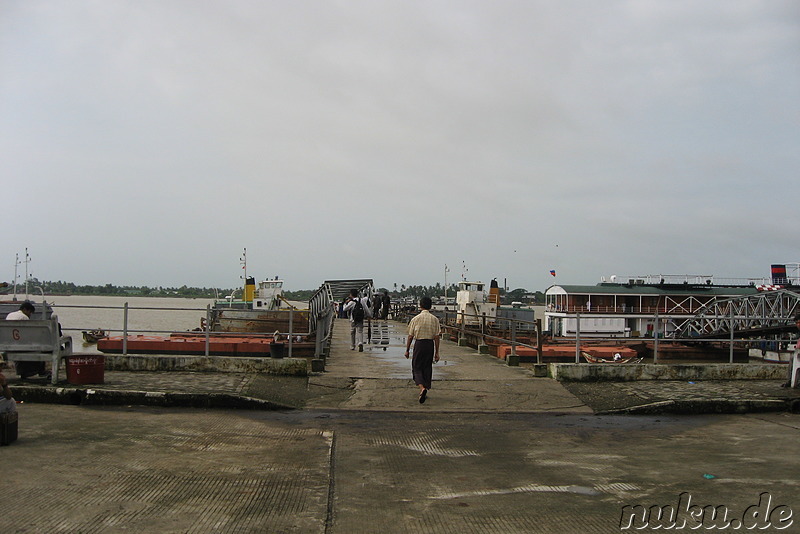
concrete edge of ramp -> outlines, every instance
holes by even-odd
[[[800,413],[800,401],[788,399],[683,399],[663,401],[619,409],[596,411],[595,415],[647,415],[670,414],[682,415],[705,414],[737,414],[771,412],[783,412],[790,411],[794,413]]]
[[[669,380],[772,380],[785,379],[788,369],[782,365],[726,363],[680,364],[673,363],[665,364],[619,364],[607,363],[603,364],[575,363],[549,363],[548,374],[555,380],[581,382],[608,381]]]
[[[69,387],[40,387],[14,386],[13,390],[14,398],[19,402],[28,402],[73,405],[124,405],[205,408],[232,408],[258,410],[290,410],[295,408],[288,404],[228,393],[196,393],[113,390],[94,387],[83,388]]]

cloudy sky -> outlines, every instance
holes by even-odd
[[[0,172],[2,176],[3,228],[0,280],[13,281],[15,254],[30,250],[32,274],[40,279],[95,284],[238,286],[242,249],[247,248],[249,273],[260,279],[280,275],[289,289],[317,288],[324,279],[371,277],[378,286],[429,284],[460,279],[465,265],[467,278],[541,291],[553,283],[597,283],[601,276],[687,273],[733,277],[768,276],[770,262],[800,262],[800,4],[795,0],[519,0],[292,0],[0,0]]]

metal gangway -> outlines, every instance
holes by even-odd
[[[309,331],[315,333],[316,345],[315,354],[319,357],[326,355],[329,349],[333,325],[333,321],[336,316],[336,306],[350,294],[351,290],[355,289],[361,297],[372,297],[374,290],[373,279],[349,279],[347,280],[326,280],[316,291],[309,300]]]
[[[708,303],[693,316],[681,324],[675,333],[675,338],[723,338],[731,337],[739,339],[771,336],[796,331],[794,317],[800,310],[800,291],[792,289],[781,289],[745,296],[714,300]]]

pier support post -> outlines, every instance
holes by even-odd
[[[655,324],[653,329],[655,338],[654,340],[653,359],[654,364],[658,363],[658,356],[659,334],[659,314],[658,309],[656,306],[655,316],[654,318]]]
[[[465,333],[465,315],[464,311],[461,311],[461,323],[459,335],[458,340],[458,346],[467,346],[466,340]]]
[[[123,321],[123,343],[122,354],[127,356],[128,327],[128,313],[129,309],[128,302],[124,302]]]
[[[542,324],[541,319],[536,319],[536,327],[537,349],[537,364],[542,364],[542,351],[543,347],[542,332]]]
[[[481,318],[481,336],[480,341],[477,348],[480,354],[488,354],[488,346],[485,342],[486,326],[486,313],[484,312]]]
[[[516,321],[512,319],[511,322],[511,351],[510,356],[515,357],[517,362],[516,364],[509,363],[509,365],[519,365],[519,357],[517,356],[516,347],[517,343],[516,342]]]

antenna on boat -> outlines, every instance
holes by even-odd
[[[446,263],[444,266],[444,290],[445,306],[447,303],[447,274],[450,270],[447,265]]]
[[[25,251],[25,258],[24,262],[25,266],[25,297],[27,301],[29,294],[29,279],[28,264],[30,263],[31,259],[28,253],[28,249],[26,246]]]
[[[243,254],[240,258],[240,262],[244,271],[244,277],[243,277],[246,282],[247,278],[247,269],[246,250],[246,246],[243,250]]]
[[[18,269],[19,264],[20,266],[19,256],[19,255],[20,254],[16,253],[15,262],[15,270],[13,286],[13,291],[14,295],[13,300],[16,301],[17,299],[17,295],[16,297],[17,291]]]
[[[31,259],[28,253],[28,249],[26,246],[25,251],[25,257],[24,261],[20,261],[19,257],[19,253],[16,253],[15,260],[15,270],[13,287],[13,291],[14,295],[13,300],[16,301],[17,299],[18,271],[18,267],[23,264],[25,264],[25,298],[28,299],[28,285],[29,281],[28,264],[30,263]]]

